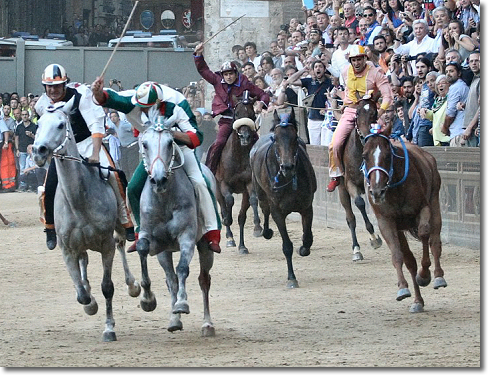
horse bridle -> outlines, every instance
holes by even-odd
[[[142,153],[144,166],[147,173],[152,179],[152,171],[153,167],[157,160],[160,160],[163,164],[168,175],[169,176],[174,173],[174,170],[179,168],[183,166],[184,162],[184,155],[180,148],[173,139],[172,144],[172,154],[171,159],[168,165],[166,164],[161,155],[161,142],[158,143],[158,152],[157,156],[153,161],[149,167],[145,159],[146,154],[142,146]],[[147,130],[151,129],[155,130],[158,134],[159,140],[164,132],[171,132],[171,130],[165,127],[160,124],[154,124]],[[174,166],[175,161],[177,152],[180,157],[181,163],[178,165]]]
[[[294,156],[294,171],[292,179],[291,179],[282,185],[278,186],[277,185],[279,182],[279,175],[281,174],[283,175],[282,163],[276,147],[274,149],[275,156],[280,167],[277,173],[273,178],[269,169],[268,163],[265,163],[266,165],[268,176],[270,180],[274,181],[273,189],[278,190],[288,186],[291,182],[293,190],[297,190],[297,181],[296,168],[298,157],[299,148],[298,146]],[[280,123],[276,125],[282,127],[293,126],[289,122],[289,117],[282,117],[288,114],[282,114]],[[275,139],[273,135],[271,138],[272,141],[269,146],[266,152],[265,159],[266,161],[268,155],[271,148],[275,143]]]
[[[380,137],[386,139],[389,145],[391,153],[390,156],[390,168],[388,171],[384,168],[380,166],[376,165],[367,170],[364,160],[361,166],[361,169],[365,177],[368,186],[370,186],[369,176],[372,172],[377,170],[384,173],[388,176],[388,181],[386,185],[386,189],[396,187],[404,183],[408,175],[409,169],[409,158],[408,151],[404,142],[401,137],[397,137],[400,141],[402,145],[405,157],[395,154],[395,147],[391,143],[390,138],[380,133],[372,133],[364,137],[364,144],[369,138],[376,137]],[[393,164],[394,157],[405,159],[405,165],[404,174],[401,180],[392,184],[392,180],[394,169],[394,162]]]

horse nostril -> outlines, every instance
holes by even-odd
[[[149,180],[150,183],[154,185],[155,183],[156,185],[156,182],[154,178],[152,177],[150,177]]]

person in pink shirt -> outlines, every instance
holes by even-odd
[[[343,68],[341,73],[345,83],[345,88],[343,100],[345,109],[343,114],[340,119],[329,146],[329,175],[331,178],[327,188],[327,192],[333,192],[340,183],[340,176],[344,175],[341,169],[341,159],[342,147],[350,133],[354,129],[357,104],[361,98],[367,94],[381,92],[382,103],[377,115],[379,119],[393,102],[393,94],[386,76],[380,68],[374,66],[371,62],[367,61],[366,53],[363,46],[355,45],[350,51],[348,57],[350,64]]]

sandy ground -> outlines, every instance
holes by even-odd
[[[203,305],[198,282],[198,254],[193,261],[188,286],[191,314],[183,317],[184,331],[172,333],[167,331],[170,303],[163,272],[154,256],[149,259],[150,275],[159,306],[149,314],[139,307],[139,299],[127,296],[120,256],[116,254],[113,276],[115,285],[114,312],[118,342],[106,343],[100,341],[105,317],[103,296],[99,287],[102,273],[100,255],[90,252],[89,279],[100,307],[97,315],[87,316],[76,300],[74,288],[66,270],[59,248],[49,252],[38,218],[37,196],[33,193],[0,193],[0,212],[17,226],[1,226],[1,291],[0,350],[2,367],[44,366],[61,367],[90,367],[94,366],[127,367],[463,367],[480,367],[480,252],[444,243],[442,262],[448,287],[437,291],[430,285],[422,290],[426,305],[424,313],[412,314],[407,311],[414,298],[396,302],[396,276],[386,244],[376,251],[369,247],[365,230],[361,228],[359,234],[365,261],[352,264],[349,232],[326,228],[320,223],[314,223],[314,243],[310,257],[294,256],[294,266],[300,289],[286,289],[286,262],[281,250],[281,240],[276,230],[273,239],[252,238],[250,223],[246,242],[251,254],[242,257],[234,248],[225,248],[216,258],[212,271],[211,310],[216,332],[215,338],[202,338],[200,332],[203,316]],[[296,248],[301,243],[300,223],[289,221],[289,231]],[[135,278],[140,279],[139,257],[135,253],[127,255]],[[412,242],[415,248],[419,253],[420,243]]]

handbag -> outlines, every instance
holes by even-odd
[[[307,107],[311,107],[314,100],[316,94],[320,91],[321,87],[325,84],[325,80],[317,89],[314,94],[310,94],[306,96],[302,99],[303,106]]]

